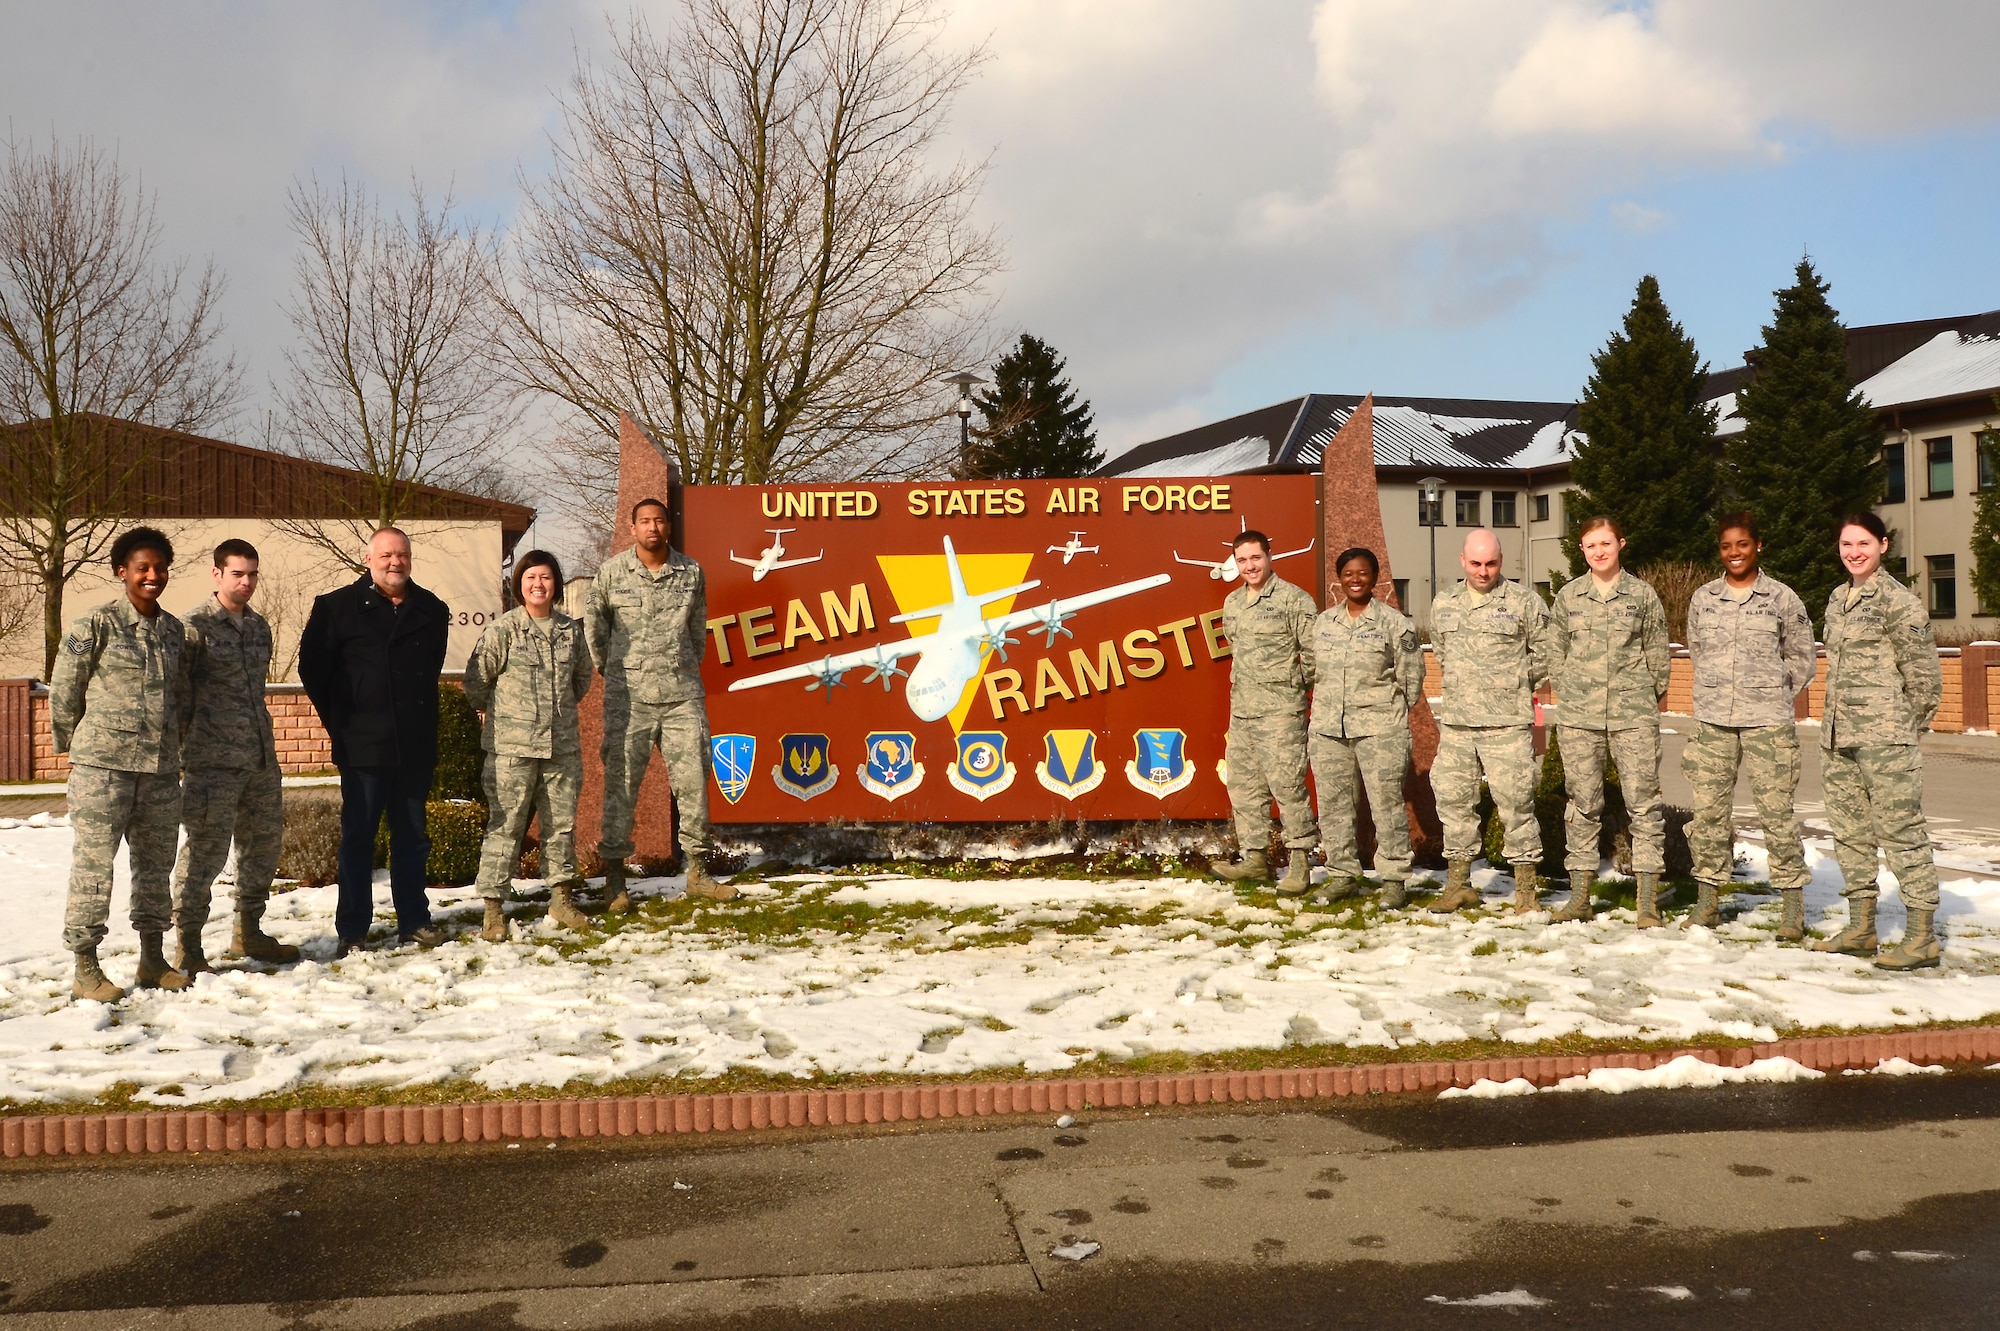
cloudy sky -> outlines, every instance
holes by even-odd
[[[1774,290],[1810,251],[1852,324],[1935,316],[2000,307],[1999,6],[1987,3],[1488,0],[961,0],[947,7],[955,40],[987,43],[991,58],[952,121],[955,150],[992,163],[981,210],[1005,235],[1011,265],[997,292],[1004,327],[1033,331],[1062,349],[1114,448],[1307,391],[1572,399],[1642,273],[1658,273],[1670,304],[1718,366],[1754,344]],[[414,174],[500,224],[516,207],[518,178],[540,171],[559,95],[575,64],[606,46],[604,9],[583,3],[112,3],[0,0],[0,118],[16,140],[94,136],[156,191],[170,251],[215,259],[231,281],[224,314],[258,400],[280,360],[291,249],[284,195],[294,177],[343,172],[393,194]]]

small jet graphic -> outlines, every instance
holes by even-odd
[[[1094,553],[1099,552],[1100,546],[1085,546],[1080,543],[1085,533],[1081,531],[1073,531],[1068,541],[1060,545],[1052,545],[1047,548],[1047,553],[1063,553],[1063,565],[1068,565],[1076,554],[1085,552]]]
[[[798,529],[765,529],[774,537],[773,542],[762,550],[756,560],[736,555],[731,551],[728,557],[733,561],[752,569],[752,582],[760,582],[769,572],[816,562],[823,558],[824,551],[814,556],[784,559],[785,549],[782,543],[782,536]]]
[[[1057,635],[1075,636],[1065,622],[1081,610],[1169,583],[1169,574],[1159,574],[988,618],[984,612],[987,604],[1038,587],[1039,579],[973,595],[968,593],[951,538],[942,538],[952,597],[951,602],[894,616],[892,623],[938,618],[935,631],[865,649],[836,654],[736,681],[729,686],[732,692],[793,680],[807,680],[807,690],[844,686],[844,673],[867,666],[864,684],[880,680],[886,692],[894,675],[907,677],[906,696],[911,711],[926,723],[946,717],[967,685],[981,674],[986,652],[995,651],[1006,661],[1006,647],[1019,642],[1010,631],[1024,628],[1047,634],[1047,645],[1052,647]],[[902,670],[897,662],[911,654],[920,657],[912,669]]]
[[[1232,548],[1220,561],[1214,563],[1183,557],[1176,550],[1174,559],[1181,564],[1208,569],[1209,578],[1227,583],[1235,580],[1238,576],[1231,542],[1224,542]],[[1309,552],[1317,542],[1315,537],[1306,547],[1271,555],[1271,562]],[[1248,530],[1247,517],[1244,517],[1240,530]]]

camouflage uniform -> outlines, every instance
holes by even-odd
[[[129,847],[132,925],[141,934],[164,934],[170,923],[170,880],[178,835],[181,806],[180,763],[188,690],[184,629],[180,620],[162,609],[149,619],[122,596],[75,620],[60,648],[50,690],[54,750],[71,754],[67,807],[75,839],[63,944],[71,952],[95,948],[106,936],[116,851],[122,839]]]
[[[273,648],[269,623],[252,608],[234,617],[213,597],[191,612],[185,624],[189,694],[181,820],[186,836],[173,870],[172,895],[176,927],[198,936],[210,913],[213,884],[225,866],[233,840],[236,850],[234,901],[236,912],[261,918],[277,868],[283,838],[282,779],[264,687]]]
[[[1560,667],[1555,682],[1560,721],[1558,731],[1568,796],[1565,824],[1565,865],[1573,879],[1594,880],[1598,866],[1607,753],[1616,766],[1630,817],[1634,873],[1664,873],[1664,814],[1659,777],[1659,704],[1670,682],[1671,652],[1664,608],[1651,586],[1622,569],[1608,599],[1598,597],[1594,578],[1588,575],[1563,584],[1550,616]]]
[[[1781,890],[1803,888],[1809,879],[1794,801],[1800,775],[1801,756],[1794,714],[1795,697],[1813,681],[1816,665],[1814,637],[1807,610],[1792,588],[1760,572],[1746,599],[1734,599],[1724,578],[1716,578],[1696,592],[1689,606],[1687,644],[1693,670],[1694,730],[1683,753],[1683,771],[1694,795],[1688,834],[1697,881],[1722,889],[1731,881],[1733,866],[1733,805],[1740,769],[1746,768],[1768,854],[1771,885]]]
[[[1223,607],[1223,628],[1231,646],[1231,721],[1227,746],[1228,786],[1240,852],[1264,853],[1271,831],[1270,807],[1275,797],[1281,811],[1283,843],[1291,850],[1310,850],[1318,839],[1306,786],[1306,719],[1312,667],[1312,627],[1319,610],[1311,594],[1272,573],[1257,594],[1242,586],[1229,593]]]
[[[1938,880],[1922,806],[1922,767],[1918,741],[1941,704],[1942,678],[1931,622],[1919,599],[1886,572],[1878,571],[1848,599],[1850,587],[1837,588],[1829,601],[1824,631],[1828,666],[1822,738],[1822,781],[1846,897],[1877,896],[1877,849],[1884,853],[1906,907],[1935,910],[1939,899]]]
[[[1515,865],[1539,863],[1543,850],[1532,798],[1538,770],[1532,741],[1533,691],[1550,678],[1560,658],[1546,608],[1537,593],[1504,579],[1482,598],[1463,581],[1436,597],[1432,611],[1433,641],[1442,674],[1442,694],[1438,709],[1440,739],[1430,775],[1450,861],[1477,858],[1481,840],[1477,806],[1482,771],[1503,823],[1505,859]]]
[[[466,666],[463,687],[469,702],[484,714],[481,740],[486,753],[483,778],[490,818],[482,847],[477,886],[481,897],[498,901],[506,898],[530,816],[539,818],[543,875],[552,885],[577,881],[573,826],[583,773],[576,704],[591,687],[592,663],[581,622],[554,609],[545,620],[532,620],[525,608],[515,608],[486,628]]]
[[[1408,716],[1411,703],[1420,695],[1426,668],[1413,621],[1379,600],[1371,600],[1358,617],[1350,615],[1344,601],[1319,614],[1313,630],[1314,692],[1309,741],[1312,768],[1319,800],[1319,831],[1328,869],[1336,876],[1357,877],[1361,872],[1355,827],[1357,776],[1365,785],[1377,835],[1375,866],[1384,883],[1405,881],[1413,861],[1403,789],[1411,748]]]
[[[700,565],[674,549],[658,572],[647,570],[630,548],[601,565],[590,592],[587,613],[588,650],[604,679],[603,722],[604,801],[599,853],[607,861],[622,861],[633,853],[632,829],[639,790],[654,746],[660,748],[679,815],[681,848],[693,866],[708,850],[709,732],[701,674],[707,636],[705,577]]]

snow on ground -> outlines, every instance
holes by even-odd
[[[1329,1043],[1366,1047],[1462,1040],[1773,1038],[1800,1027],[1887,1027],[2000,1014],[2000,880],[1961,877],[1944,885],[1945,968],[1898,977],[1855,960],[1775,944],[1776,898],[1739,895],[1743,913],[1717,930],[1634,930],[1630,910],[1576,926],[1484,913],[1472,918],[1295,906],[1265,895],[1240,900],[1221,882],[798,876],[754,888],[730,906],[652,904],[636,921],[582,943],[559,936],[525,906],[508,944],[455,941],[435,951],[377,950],[331,964],[333,889],[291,891],[274,898],[266,926],[305,948],[307,960],[282,973],[240,969],[202,978],[189,994],[138,993],[116,1008],[68,1001],[69,959],[59,942],[71,833],[59,825],[0,827],[0,903],[11,926],[0,941],[0,1100],[88,1099],[126,1082],[140,1103],[185,1104],[274,1094],[302,1087],[398,1087],[464,1080],[495,1089],[746,1070],[808,1078],[820,1073],[964,1074],[1068,1069],[1087,1059]],[[136,942],[125,920],[124,866],[104,958],[115,981],[130,980]],[[1808,918],[1839,920],[1838,871],[1815,845]],[[466,890],[438,891],[432,902],[451,929],[474,928],[479,904]],[[228,941],[226,894],[207,932],[212,956]],[[1511,884],[1483,868],[1474,877],[1497,908]],[[1889,894],[1882,910],[1885,941],[1901,931],[1902,911]],[[641,896],[678,897],[677,880],[640,882]],[[1752,878],[1762,872],[1761,849],[1739,849]],[[378,923],[390,920],[386,883],[377,884]]]

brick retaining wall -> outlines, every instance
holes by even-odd
[[[63,781],[70,775],[68,757],[55,753],[50,721],[49,698],[46,689],[27,680],[0,680],[0,727],[9,727],[0,731],[0,781]],[[332,765],[330,739],[300,684],[284,683],[267,685],[267,700],[273,717],[275,738],[281,768],[287,775],[328,770]],[[10,744],[20,747],[28,766],[7,765]],[[23,705],[17,709],[12,702],[16,694]]]

